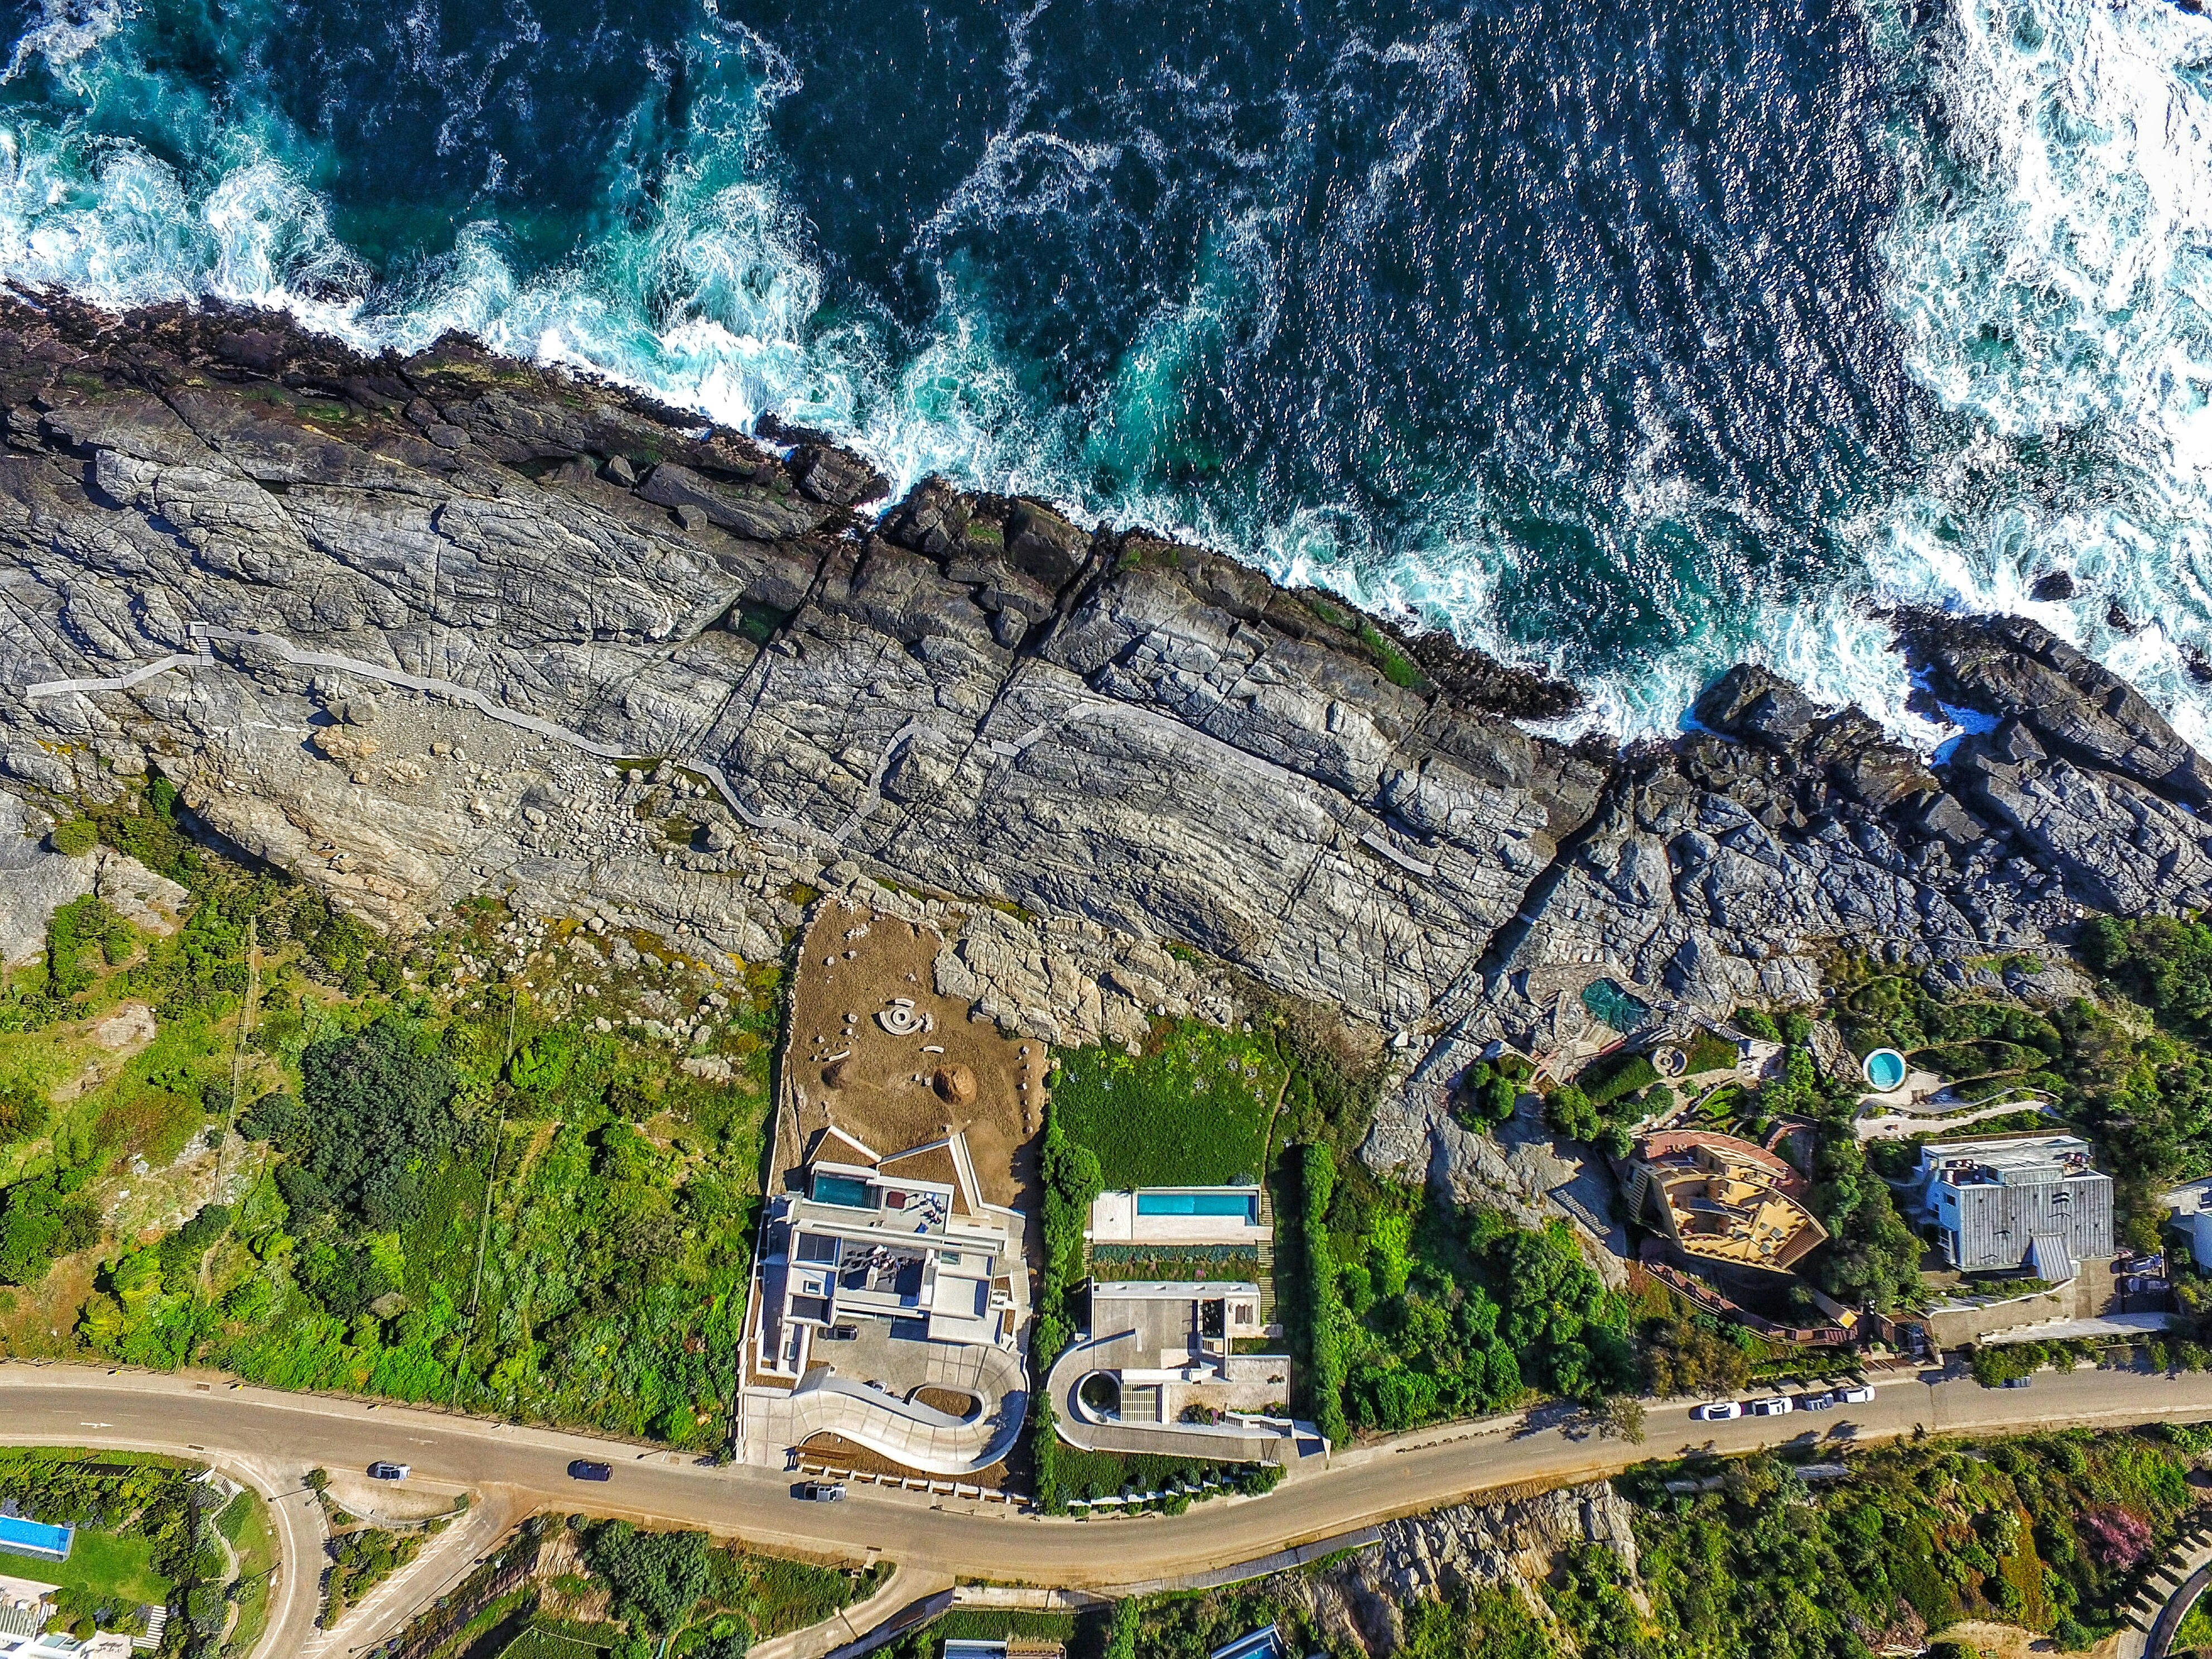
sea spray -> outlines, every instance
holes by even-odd
[[[551,9],[489,33],[427,0],[366,30],[317,104],[270,14],[226,11],[196,73],[157,45],[179,23],[155,7],[50,3],[22,21],[0,96],[0,271],[117,306],[198,296],[283,309],[365,349],[417,349],[454,328],[506,351],[608,375],[736,426],[769,411],[845,436],[904,486],[931,472],[1196,539],[1583,684],[1589,705],[1558,730],[1669,731],[1711,673],[1749,655],[1931,747],[1951,728],[1915,714],[1881,613],[1903,602],[2033,613],[2136,679],[2201,734],[2209,707],[2187,653],[2212,645],[2208,551],[2207,24],[2162,3],[2033,0],[1922,15],[1760,8],[1423,8],[1324,22],[1231,5],[1185,20],[1048,5],[884,13],[876,0],[644,10],[634,40]],[[347,0],[310,0],[289,20],[344,34]],[[598,149],[533,155],[532,142],[573,128]],[[2081,597],[2037,602],[2034,580],[2064,568]],[[365,175],[354,134],[383,135]]]

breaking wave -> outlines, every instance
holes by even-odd
[[[1673,7],[1376,5],[1334,31],[1255,6],[1163,29],[1155,10],[835,1],[799,9],[659,0],[620,29],[576,0],[393,12],[346,0],[208,15],[155,0],[46,0],[19,13],[0,98],[0,272],[117,307],[202,296],[285,310],[365,349],[416,349],[457,329],[507,352],[598,371],[736,426],[767,411],[846,437],[905,485],[931,472],[1187,536],[1578,681],[1590,702],[1571,724],[1632,734],[1670,729],[1710,674],[1748,654],[1932,747],[1950,729],[1914,714],[1880,611],[1904,602],[2028,612],[2136,681],[2200,741],[2212,734],[2212,694],[2190,669],[2212,640],[2212,24],[2157,0],[1958,0],[1933,15],[1838,5]],[[2063,569],[2074,596],[2034,599],[2037,580]]]

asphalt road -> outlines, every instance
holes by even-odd
[[[1451,1427],[1337,1455],[1326,1468],[1306,1468],[1263,1499],[1214,1501],[1179,1516],[1084,1522],[1009,1515],[1002,1506],[854,1487],[847,1503],[817,1505],[790,1498],[790,1478],[768,1470],[702,1467],[689,1458],[592,1438],[392,1406],[278,1393],[202,1375],[113,1373],[88,1367],[0,1365],[0,1443],[158,1450],[198,1455],[260,1474],[263,1486],[296,1492],[298,1476],[312,1466],[359,1468],[375,1458],[404,1461],[427,1480],[469,1486],[516,1506],[699,1526],[763,1545],[855,1559],[871,1551],[924,1571],[1029,1583],[1118,1590],[1196,1575],[1504,1486],[1560,1485],[1613,1473],[1634,1462],[1700,1449],[1728,1453],[1789,1443],[1840,1444],[1928,1432],[1985,1432],[2212,1418],[2212,1373],[2179,1377],[2105,1371],[2039,1375],[2031,1389],[1985,1390],[1966,1378],[1932,1382],[1906,1372],[1883,1382],[1873,1403],[1823,1412],[1713,1424],[1691,1421],[1686,1404],[1652,1405],[1640,1446],[1510,1419]],[[297,1654],[313,1608],[318,1553],[296,1537],[295,1500],[283,1505],[287,1574],[264,1655]],[[565,1465],[580,1455],[613,1462],[614,1478],[604,1485],[570,1481]]]

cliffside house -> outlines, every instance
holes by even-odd
[[[1650,1134],[1637,1142],[1620,1174],[1631,1215],[1658,1230],[1680,1262],[1694,1271],[1786,1275],[1827,1237],[1803,1202],[1807,1184],[1802,1175],[1779,1157],[1748,1141],[1707,1131],[1677,1129]]]
[[[832,1127],[807,1169],[805,1193],[772,1199],[767,1224],[773,1231],[766,1275],[769,1309],[759,1328],[757,1363],[761,1372],[797,1378],[805,1374],[823,1335],[865,1321],[882,1322],[891,1337],[943,1343],[1012,1346],[1018,1318],[1008,1265],[1019,1257],[1020,1215],[982,1202],[961,1134],[883,1157]]]
[[[2114,1255],[2112,1181],[2094,1168],[2088,1143],[2073,1134],[2051,1134],[1934,1143],[1923,1146],[1918,1170],[1924,1210],[1934,1224],[1945,1261],[1961,1272],[2027,1270],[2036,1278],[2057,1285],[2072,1281],[2081,1261]]]

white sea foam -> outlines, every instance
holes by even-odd
[[[1905,710],[1910,688],[1876,608],[1905,602],[2030,613],[2140,684],[2198,741],[2212,735],[2212,701],[2187,672],[2185,650],[2212,648],[2212,108],[2203,86],[2212,27],[2158,0],[1956,0],[1936,88],[1955,137],[1953,155],[1905,158],[1911,189],[1885,245],[1893,313],[1913,370],[1959,426],[1920,492],[1835,527],[1862,566],[1839,589],[1792,597],[1749,594],[1718,625],[1642,665],[1584,679],[1589,706],[1560,730],[1671,731],[1705,678],[1741,655],[1762,659],[1829,702],[1856,702],[1911,741],[1931,747],[1956,728]],[[905,487],[931,471],[1090,511],[1085,482],[1119,434],[1139,445],[1172,422],[1183,382],[1228,336],[1265,341],[1280,285],[1269,225],[1252,216],[1224,224],[1188,294],[1158,306],[1104,399],[1109,420],[1036,408],[976,302],[944,278],[938,315],[917,346],[863,312],[829,317],[804,228],[760,165],[763,109],[798,88],[792,66],[740,26],[709,16],[694,151],[658,187],[652,216],[559,269],[520,276],[495,223],[469,226],[435,264],[381,287],[337,240],[297,160],[311,145],[267,125],[217,130],[185,172],[124,141],[88,142],[69,124],[22,118],[0,131],[0,272],[119,307],[198,295],[289,311],[364,349],[416,349],[454,328],[507,351],[602,373],[737,426],[767,410],[846,435]],[[1203,496],[1164,491],[1114,501],[1117,517],[1243,550],[1281,577],[1320,582],[1386,615],[1421,617],[1511,659],[1530,651],[1499,631],[1497,597],[1519,553],[1438,515],[1431,542],[1376,560],[1365,522],[1328,501],[1279,503],[1262,526],[1224,521]],[[938,217],[1058,213],[1088,198],[1118,152],[1024,131],[1012,120]],[[12,55],[11,76],[37,57],[76,91],[154,73],[131,59],[122,0],[52,0]],[[1637,522],[1685,521],[1716,505],[1747,520],[1747,505],[1688,500],[1656,417],[1622,504]],[[1387,194],[1429,135],[1417,111],[1366,184]],[[2086,597],[2048,605],[2028,596],[2038,573],[2069,568]],[[1449,79],[1452,40],[1432,36],[1395,52]],[[1020,115],[1026,24],[1014,26],[1006,66]],[[2105,620],[2112,602],[2145,627],[2130,635]],[[1540,653],[1556,667],[1575,665],[1572,641]]]

